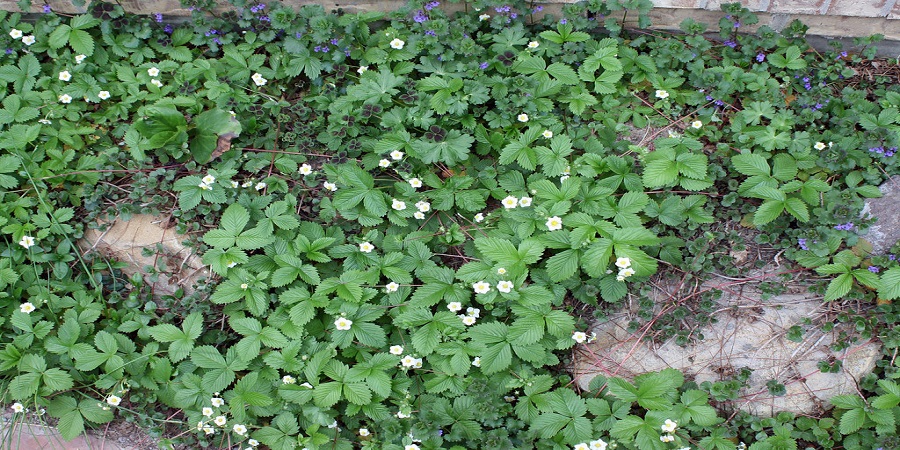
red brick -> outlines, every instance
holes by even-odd
[[[700,0],[653,0],[654,7],[667,8],[697,8],[701,2]]]
[[[832,0],[832,3],[827,12],[828,15],[856,16],[863,17],[884,17],[886,4],[888,0]]]
[[[771,13],[796,14],[806,14],[817,15],[823,13],[822,9],[824,4],[829,0],[772,0],[768,10]]]

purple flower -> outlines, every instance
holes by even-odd
[[[740,28],[741,25],[740,22],[734,22],[734,28]]]
[[[724,45],[725,45],[731,48],[736,48],[737,44],[735,41],[730,40],[726,40],[725,42],[724,40]]]
[[[510,12],[511,9],[510,6],[506,5],[498,7],[496,7],[494,8],[497,13],[506,13]]]
[[[714,103],[715,105],[720,107],[723,106],[724,106],[724,102],[721,100],[715,100]]]
[[[351,52],[349,48],[345,49],[344,52],[345,56],[349,57],[351,54]]]
[[[807,245],[807,239],[803,238],[799,238],[801,239],[798,239],[798,243],[799,247],[803,250],[809,250],[809,249]]]
[[[713,97],[709,95],[706,95],[705,98],[708,101],[713,101]]]
[[[836,58],[836,60],[847,57],[847,53],[846,51],[842,51]]]
[[[295,38],[299,39],[302,38],[303,34],[300,32],[296,32],[295,34]]]
[[[890,261],[894,261],[896,260],[896,256],[894,254],[890,254],[888,257]]]
[[[44,5],[43,6],[43,11],[44,13],[48,14],[52,12],[51,6],[46,4]]]
[[[845,224],[840,224],[835,226],[834,229],[838,230],[849,231],[854,227],[854,223],[852,222],[848,222]]]
[[[156,23],[162,23],[163,21],[163,15],[160,13],[155,13],[154,15]]]
[[[560,24],[567,24],[567,19],[564,18],[560,20]]]
[[[867,270],[873,273],[879,273],[880,269],[879,267],[875,266],[869,266]]]
[[[262,16],[260,16],[259,19],[262,22],[269,22],[271,21],[269,17],[266,15]]]
[[[13,53],[13,49],[9,48],[6,48],[5,51],[6,54],[8,55]]]
[[[332,38],[330,41],[331,44],[334,45],[338,45],[339,41],[337,38]]]
[[[429,20],[428,16],[422,10],[418,10],[415,14],[413,18],[413,20],[417,23],[421,23],[425,22]]]
[[[543,10],[543,6],[539,5],[533,9],[534,14],[535,13],[540,12]]]
[[[221,45],[222,43],[218,37],[214,37],[213,40],[214,43],[218,45]]]
[[[165,33],[170,34],[173,32],[173,28],[170,24],[166,24],[168,25],[165,25],[164,30]]]
[[[763,52],[760,52],[756,57],[756,61],[761,63],[762,62],[765,60],[766,56]]]
[[[436,35],[435,31],[431,30],[427,30],[425,33],[425,35],[430,36],[436,36]]]
[[[516,14],[518,13],[510,13],[509,17],[511,18],[509,19],[516,19],[518,15]]]
[[[483,62],[479,64],[479,68],[483,70],[488,68],[489,64],[488,62]]]
[[[426,11],[429,11],[439,6],[441,2],[437,1],[433,1],[428,3],[427,3],[424,7]]]

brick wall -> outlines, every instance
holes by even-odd
[[[779,14],[823,15],[900,19],[900,0],[741,0],[742,4],[752,11]],[[689,8],[719,11],[721,3],[728,3],[728,1],[718,0],[654,0],[653,2],[657,7],[672,8]]]
[[[895,44],[884,55],[895,56],[900,52],[900,0],[739,0],[743,5],[758,14],[761,22],[756,26],[767,25],[779,30],[796,18],[811,28],[807,34],[828,38],[849,38],[879,33],[885,35],[886,40]],[[720,6],[735,0],[652,0],[655,6],[651,14],[654,29],[677,29],[682,20],[688,17],[709,24],[712,32],[722,14]],[[326,10],[341,8],[349,12],[370,11],[390,11],[405,5],[408,0],[281,0],[286,4],[297,6],[316,3],[322,4]],[[117,0],[127,11],[140,14],[190,15],[189,11],[182,8],[179,0]],[[32,12],[40,12],[45,1],[57,12],[78,14],[86,11],[74,7],[69,0],[33,0]],[[561,5],[575,0],[539,0],[545,7],[545,12],[559,15]],[[16,0],[0,0],[0,10],[19,11]],[[444,2],[447,10],[462,10],[464,4]],[[748,27],[741,31],[752,32],[755,27]],[[884,44],[879,44],[879,50],[886,48]]]
[[[775,14],[844,16],[900,19],[900,0],[741,0],[742,4],[753,11]],[[137,13],[150,13],[161,12],[171,14],[183,14],[188,12],[182,9],[178,0],[118,0],[126,10]],[[654,5],[659,8],[688,9],[695,9],[711,11],[720,11],[720,5],[732,0],[653,0]],[[406,3],[402,0],[334,0],[322,3],[327,9],[335,6],[364,9],[390,9]],[[80,12],[67,0],[46,0],[55,11],[71,13]],[[16,0],[0,0],[0,9],[17,11]],[[43,4],[42,0],[34,0],[33,12],[39,12]],[[288,4],[299,5],[312,2],[301,0],[284,0]],[[567,1],[552,0],[541,3],[549,4],[556,3],[566,3]]]

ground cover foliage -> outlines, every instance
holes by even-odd
[[[342,14],[233,0],[235,11],[209,16],[210,2],[194,2],[194,19],[180,24],[161,16],[132,17],[114,3],[92,2],[86,14],[67,18],[51,11],[28,23],[19,14],[1,13],[0,185],[0,311],[0,397],[20,420],[51,420],[67,438],[118,417],[140,422],[171,446],[292,449],[571,448],[707,449],[896,448],[900,393],[896,360],[900,270],[892,255],[870,257],[858,235],[869,223],[857,217],[864,198],[881,195],[875,187],[897,171],[900,86],[891,76],[857,74],[874,56],[873,37],[854,53],[812,50],[803,37],[807,28],[797,21],[780,33],[762,26],[755,35],[737,33],[757,19],[738,5],[724,5],[718,39],[703,36],[706,25],[687,20],[681,34],[647,33],[647,1],[596,1],[567,5],[564,17],[537,16],[539,5],[477,1],[448,17],[438,2],[415,4],[394,13]],[[822,278],[823,301],[852,300],[868,310],[841,316],[857,322],[862,337],[882,340],[886,356],[856,394],[839,397],[821,419],[783,414],[764,420],[713,408],[737,395],[736,385],[697,386],[672,369],[633,380],[597,378],[589,392],[577,392],[565,370],[572,348],[590,339],[590,315],[572,315],[587,303],[601,315],[655,273],[671,265],[698,275],[714,270],[738,276],[727,255],[707,251],[734,239],[716,226],[725,221],[758,228],[757,238]],[[152,298],[153,276],[124,278],[119,263],[80,252],[74,242],[97,218],[161,212],[196,237],[197,249],[216,276],[191,296]],[[637,144],[621,138],[628,125],[649,131]]]

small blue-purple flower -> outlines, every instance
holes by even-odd
[[[425,33],[426,36],[436,36],[436,35],[435,31],[431,30],[427,30]]]
[[[417,10],[413,18],[413,20],[417,23],[422,23],[428,21],[429,19],[428,17],[423,10]]]
[[[48,14],[52,12],[51,6],[47,4],[46,4],[44,5],[43,6],[43,13]]]
[[[163,21],[163,15],[160,13],[155,13],[154,16],[156,22],[158,23],[162,23]]]
[[[437,1],[433,1],[428,3],[427,3],[424,7],[426,11],[429,11],[439,6],[441,2]]]
[[[172,34],[173,30],[173,29],[172,25],[168,24],[164,26],[164,32],[167,34]]]
[[[890,261],[894,261],[896,260],[896,256],[894,254],[890,254],[888,257],[888,258]]]
[[[543,6],[539,5],[533,9],[533,13],[537,13],[542,11],[543,10]]]
[[[567,19],[563,18],[564,19],[561,19],[559,23],[564,25],[568,23]]]
[[[880,269],[879,267],[875,266],[869,266],[867,270],[873,273],[879,273]]]
[[[488,68],[489,64],[488,62],[483,62],[479,64],[479,68],[483,70]]]
[[[740,28],[741,24],[740,22],[734,22],[734,28]]]
[[[799,238],[801,239],[798,239],[798,246],[803,250],[809,250],[808,246],[807,245],[807,239],[803,238]]]
[[[762,62],[764,61],[766,57],[765,53],[761,52],[759,53],[758,53],[756,57],[756,61],[761,63]]]
[[[735,41],[730,40],[726,40],[725,42],[724,40],[724,45],[725,45],[731,48],[736,48],[737,44]]]

